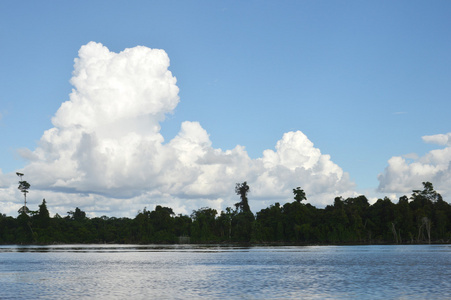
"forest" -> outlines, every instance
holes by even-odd
[[[380,199],[370,206],[367,198],[363,195],[353,198],[336,197],[332,204],[320,209],[308,204],[305,192],[299,187],[293,189],[293,200],[283,205],[276,203],[253,214],[249,205],[248,196],[251,187],[245,182],[236,184],[235,191],[240,201],[236,203],[234,208],[229,207],[220,212],[212,208],[202,207],[192,212],[190,216],[180,214],[176,215],[171,208],[157,205],[152,212],[145,208],[132,219],[102,216],[89,219],[84,211],[77,207],[63,217],[57,214],[51,218],[45,198],[35,212],[26,208],[26,194],[29,184],[21,180],[19,188],[25,195],[25,205],[20,209],[17,218],[0,214],[0,244],[57,244],[80,243],[168,244],[181,243],[231,243],[297,245],[401,244],[451,243],[451,205],[442,199],[441,195],[434,190],[432,183],[424,181],[422,190],[413,190],[410,197],[401,196],[395,204],[388,198]]]

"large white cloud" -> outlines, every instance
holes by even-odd
[[[388,164],[383,173],[378,176],[379,182],[378,191],[401,194],[407,194],[411,193],[413,189],[421,189],[422,183],[428,181],[433,183],[435,189],[441,193],[444,198],[451,197],[451,133],[421,137],[425,142],[430,143],[447,146],[446,148],[433,150],[421,157],[403,157],[397,156],[389,159]]]
[[[132,216],[141,208],[157,204],[166,205],[181,213],[188,213],[203,206],[223,209],[238,201],[238,196],[234,194],[234,184],[247,180],[251,188],[251,207],[256,211],[276,201],[292,201],[292,188],[299,186],[304,188],[311,203],[321,205],[332,203],[334,196],[352,193],[353,184],[346,173],[338,166],[332,162],[330,156],[322,154],[301,131],[286,133],[276,145],[275,150],[265,150],[261,159],[251,159],[243,146],[238,145],[232,150],[213,149],[209,135],[198,122],[184,121],[177,136],[166,143],[160,133],[160,122],[164,120],[166,114],[173,112],[179,101],[176,79],[169,70],[169,59],[164,51],[140,47],[131,48],[119,53],[113,53],[99,43],[91,42],[80,48],[79,56],[75,61],[72,83],[73,88],[68,101],[63,103],[52,119],[54,127],[44,132],[36,150],[21,149],[20,154],[30,161],[22,171],[32,186],[31,195],[46,199],[51,211],[63,213],[78,206],[94,215]]]

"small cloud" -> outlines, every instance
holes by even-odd
[[[446,133],[448,134],[441,134],[425,136],[422,137],[423,141],[430,144],[434,144],[447,146],[451,146],[451,133]]]

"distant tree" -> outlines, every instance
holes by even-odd
[[[206,220],[210,225],[214,222],[216,214],[217,214],[217,210],[211,208],[205,207],[203,207],[197,210],[193,210],[193,214],[192,212],[191,217],[194,220],[192,221],[197,221]]]
[[[260,229],[259,236],[262,239],[266,241],[284,241],[283,222],[283,214],[282,209],[279,203],[275,203],[274,205],[271,205],[267,208],[263,209],[259,212],[257,212],[257,221],[259,225]]]
[[[302,187],[298,187],[295,189],[293,189],[294,199],[299,203],[303,200],[307,200],[306,195],[303,189],[300,188]]]
[[[27,206],[26,197],[27,192],[28,194],[28,189],[31,187],[29,183],[26,181],[22,180],[22,178],[24,175],[23,173],[17,172],[16,171],[16,175],[20,177],[19,185],[18,188],[24,195],[24,206],[20,208],[18,212],[21,214],[25,214],[29,213],[29,210]]]
[[[409,204],[413,212],[415,221],[418,228],[417,242],[422,242],[426,241],[431,242],[431,236],[443,235],[445,231],[447,221],[446,214],[447,209],[441,195],[434,190],[432,182],[423,182],[423,190],[413,190],[411,198],[412,200]],[[423,233],[426,232],[426,235]]]
[[[154,211],[150,212],[149,217],[153,231],[151,236],[151,240],[158,243],[167,242],[173,242],[176,238],[174,234],[174,227],[175,221],[173,217],[174,213],[172,209],[168,207],[164,207],[157,205]]]
[[[193,219],[192,228],[192,232],[193,238],[197,241],[208,242],[217,239],[214,234],[216,230],[216,220],[215,220],[217,213],[215,209],[204,207],[197,210],[194,210],[190,217]]]
[[[409,205],[409,201],[408,197],[404,195],[400,197],[398,203],[396,204],[395,215],[395,220],[394,224],[396,225],[398,238],[400,243],[409,241],[413,243],[415,232],[414,220],[412,211]]]
[[[19,184],[18,189],[23,193],[25,197],[27,192],[28,194],[28,189],[30,188],[30,184],[26,181],[19,181]]]
[[[242,183],[237,183],[235,189],[236,194],[240,196],[241,200],[241,201],[235,204],[236,209],[240,212],[242,212],[246,213],[251,212],[250,209],[248,202],[247,195],[250,189],[246,181]]]
[[[47,200],[43,199],[42,203],[39,207],[38,215],[42,218],[46,218],[46,219],[50,218],[49,212],[46,205],[46,201]]]
[[[134,237],[135,240],[144,243],[151,243],[150,239],[153,231],[154,231],[150,220],[150,210],[149,212],[145,206],[142,212],[140,210],[134,220],[136,228],[135,230]]]
[[[34,234],[33,230],[31,226],[31,218],[24,212],[17,217],[17,221],[18,221],[15,236],[15,242],[18,243],[30,243],[34,241]]]
[[[86,213],[78,208],[77,206],[74,213],[74,211],[69,211],[68,214],[71,220],[72,219],[77,221],[81,221],[85,219],[86,217]]]
[[[451,205],[447,202],[442,199],[438,199],[434,204],[434,208],[432,217],[431,221],[435,230],[432,234],[436,236],[445,239],[446,237],[447,228],[449,228],[450,237],[451,235]]]
[[[217,225],[219,228],[219,234],[223,240],[229,240],[231,239],[232,231],[232,220],[235,215],[236,214],[231,207],[227,207],[224,212],[222,210],[220,215],[217,219]]]
[[[368,230],[370,230],[373,237],[381,241],[391,241],[395,242],[396,239],[392,239],[393,234],[392,230],[393,224],[392,224],[395,220],[395,211],[396,205],[392,203],[388,197],[384,197],[384,199],[378,199],[368,210],[368,215],[372,225],[374,224],[374,226],[369,226]]]
[[[415,200],[419,200],[420,202],[424,201],[428,201],[435,202],[442,199],[442,196],[434,190],[433,185],[431,182],[423,182],[423,190],[413,190],[413,193],[411,199],[415,201]]]
[[[174,233],[176,237],[189,237],[191,232],[190,230],[191,228],[192,220],[189,216],[180,214],[174,218],[174,226],[175,228]]]
[[[254,216],[250,209],[248,202],[247,195],[250,189],[246,181],[242,183],[237,183],[235,189],[236,194],[240,196],[241,201],[235,204],[238,213],[234,217],[232,221],[232,230],[234,238],[238,241],[247,242],[251,241],[252,231],[252,225],[254,220]]]
[[[395,205],[387,196],[371,205],[365,195],[349,198],[336,197],[332,203],[324,208],[317,209],[310,204],[301,204],[306,199],[304,191],[299,187],[293,190],[295,201],[285,203],[282,207],[278,202],[256,213],[256,219],[250,209],[247,196],[250,190],[246,182],[236,184],[235,191],[240,198],[234,209],[229,207],[218,216],[217,211],[207,207],[194,210],[192,216],[182,215],[175,216],[172,208],[157,205],[154,211],[149,211],[145,208],[133,219],[102,216],[91,219],[78,207],[63,218],[57,214],[51,218],[44,198],[37,211],[25,210],[25,204],[17,219],[0,214],[0,244],[24,244],[37,243],[42,244],[63,243],[176,243],[181,236],[193,242],[241,242],[250,243],[282,242],[308,244],[389,243],[448,243],[451,239],[451,205],[442,198],[430,182],[423,182],[423,190],[413,190],[412,197],[402,196]],[[26,191],[30,186],[20,180],[18,189]]]
[[[49,223],[50,219],[50,217],[49,212],[47,208],[45,199],[44,198],[41,205],[39,205],[39,209],[36,217],[40,226],[43,227],[47,227]]]
[[[166,214],[170,216],[172,216],[176,214],[174,213],[172,208],[167,207],[163,207],[159,205],[158,204],[155,208],[155,212],[163,212],[161,213]]]

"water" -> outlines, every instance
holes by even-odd
[[[230,247],[186,245],[158,246],[112,245],[67,245],[63,246],[0,246],[0,299],[206,299],[399,299],[451,299],[451,245],[373,246],[320,246],[298,247]]]

